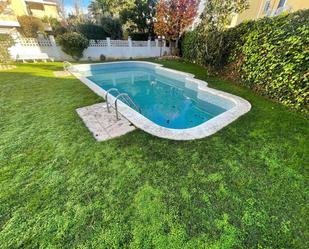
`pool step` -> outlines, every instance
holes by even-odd
[[[100,103],[89,106],[76,109],[77,112],[89,130],[97,141],[104,141],[120,136],[124,135],[136,129],[130,122],[121,115],[119,115],[119,119],[118,121],[115,114],[115,110],[111,107],[111,112],[108,113],[106,103]]]

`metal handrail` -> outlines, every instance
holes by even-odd
[[[120,93],[118,89],[116,88],[110,88],[110,89],[106,91],[105,95],[105,99],[107,107],[108,112],[110,113],[110,109],[108,101],[108,97],[107,99],[109,93],[112,91],[116,91],[118,94],[119,96]]]
[[[115,100],[115,108],[117,121],[118,119],[119,121],[118,108],[117,102],[120,97],[125,96],[127,97],[134,106],[139,113],[141,113],[141,109],[140,108],[132,99],[127,93],[122,93],[118,95],[117,96]]]
[[[63,67],[65,71],[67,71],[69,66],[70,68],[72,65],[70,62],[66,61],[63,62]]]

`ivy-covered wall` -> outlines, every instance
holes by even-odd
[[[282,15],[271,18],[264,18],[257,21],[252,21],[238,25],[234,28],[227,30],[224,34],[224,45],[220,52],[222,56],[220,63],[219,71],[225,73],[261,94],[280,102],[285,105],[293,108],[308,112],[309,102],[309,9],[288,14]],[[202,40],[198,30],[185,34],[182,47],[184,58],[190,61],[204,65],[203,56],[205,46],[203,46],[206,42]]]

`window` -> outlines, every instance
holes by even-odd
[[[264,12],[266,13],[270,8],[270,6],[271,0],[266,0],[264,7]]]
[[[32,15],[32,12],[30,7],[27,3],[26,5],[26,9],[27,8],[28,15]]]
[[[285,6],[286,2],[286,0],[280,0],[277,8],[279,9],[280,8]]]

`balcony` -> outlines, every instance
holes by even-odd
[[[0,18],[0,27],[18,27],[20,26],[15,14],[14,13],[14,12],[10,5],[11,2],[7,0],[2,0],[1,2],[1,6],[0,11],[1,9]]]
[[[43,0],[25,0],[25,2],[30,3],[36,3],[43,4]]]
[[[19,23],[16,17],[17,16],[11,15],[6,15],[0,14],[0,26],[3,27],[20,27]]]
[[[266,16],[271,17],[279,15],[285,12],[291,12],[292,8],[288,6],[283,6],[274,10],[270,9],[266,12]]]
[[[51,5],[56,5],[58,4],[57,1],[51,0],[24,0],[25,2],[30,3],[44,4]]]

